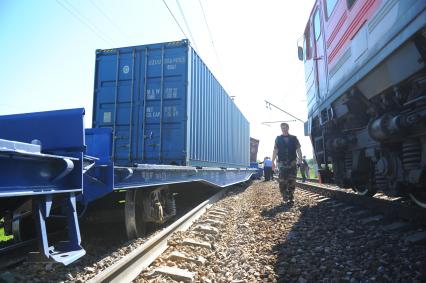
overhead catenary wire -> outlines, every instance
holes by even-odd
[[[272,106],[277,109],[286,114],[294,118],[300,122],[304,123],[305,122],[301,119],[300,119],[286,111],[277,106],[270,102],[266,100],[265,99],[266,107],[269,109],[271,109],[271,105]]]
[[[267,121],[261,123],[263,124],[269,124],[278,123],[282,123],[295,122],[296,120],[294,119],[292,120],[287,120],[271,121]]]
[[[89,0],[89,1],[92,5],[92,6],[96,8],[100,14],[102,14],[105,19],[113,26],[116,28],[116,29],[120,34],[123,38],[123,39],[127,39],[125,38],[130,36],[129,35],[121,29],[119,25],[108,16],[93,0]]]
[[[86,17],[79,12],[73,5],[66,0],[56,0],[56,2],[73,16],[81,23],[88,28],[97,36],[108,44],[117,45],[116,42],[101,30]]]
[[[211,43],[212,46],[217,60],[219,65],[219,67],[221,70],[222,75],[224,75],[223,73],[223,69],[221,61],[218,55],[217,49],[216,49],[211,31],[209,26],[208,23],[203,6],[201,2],[201,0],[198,0],[199,4],[200,5],[204,20],[205,23],[207,28]]]
[[[198,53],[197,43],[196,45],[195,39],[192,33],[182,8],[179,2],[179,0],[176,0],[177,5],[181,15],[184,21],[186,27],[191,38],[191,42],[192,42],[194,47],[197,51]]]
[[[168,10],[170,14],[173,18],[175,22],[178,26],[185,37],[185,38],[189,38],[184,31],[177,20],[173,13],[170,9],[169,7],[165,1],[166,0],[162,0],[164,4]]]

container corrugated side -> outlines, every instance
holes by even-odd
[[[249,167],[249,123],[226,92],[194,50],[190,49],[191,55],[189,109],[189,161],[189,165],[200,166],[207,166],[212,165],[222,167]]]

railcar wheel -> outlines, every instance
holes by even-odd
[[[24,241],[28,240],[33,239],[36,237],[35,228],[35,223],[34,219],[30,216],[26,217],[24,217],[13,221],[12,224],[12,233],[14,240],[19,241]]]
[[[35,221],[32,215],[32,201],[28,201],[24,203],[13,212],[13,219],[11,223],[12,233],[13,237],[15,241],[24,241],[36,238],[35,227]]]
[[[419,190],[409,193],[410,198],[418,205],[421,207],[426,209],[426,192],[425,190],[419,191],[421,190]]]
[[[125,220],[126,232],[129,239],[145,236],[146,232],[147,222],[145,221],[144,214],[143,202],[145,195],[142,190],[134,189],[126,191],[125,210]]]
[[[357,185],[359,186],[354,186],[353,189],[356,193],[360,195],[367,196],[371,197],[375,195],[377,191],[377,189],[371,186],[367,185]]]

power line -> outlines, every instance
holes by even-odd
[[[90,0],[89,0],[92,5],[110,22],[121,34],[121,37],[122,35],[123,39],[127,39],[125,38],[128,37],[127,33],[122,30],[106,13],[96,4],[95,3],[94,1]]]
[[[96,35],[101,39],[109,44],[116,45],[116,43],[109,36],[102,32],[99,28],[83,15],[79,13],[77,9],[71,4],[66,0],[62,0],[64,1],[64,4],[60,0],[56,0],[57,3],[66,10],[77,19],[81,23],[87,27]],[[71,10],[71,9],[64,5],[65,2],[66,2],[68,6],[72,8],[74,11]]]
[[[185,33],[177,20],[174,15],[165,1],[166,0],[162,0],[165,5],[167,8],[169,12],[175,21],[176,23],[179,27],[181,31],[185,37],[185,38],[189,38],[188,37]]]
[[[221,71],[223,75],[223,71],[222,64],[218,55],[216,47],[215,48],[213,37],[209,26],[207,20],[203,6],[201,2],[201,0],[198,0],[199,4],[201,8],[204,20],[205,23],[208,31],[212,46],[214,50],[216,58],[219,64]]]
[[[292,120],[286,120],[274,121],[270,121],[262,122],[262,124],[267,124],[280,123],[295,122],[296,120],[294,119]]]
[[[188,31],[194,46],[198,53],[198,50],[195,40],[194,36],[193,36],[190,28],[187,21],[181,6],[178,0],[176,0],[176,2],[178,6],[180,13],[184,21],[186,27]]]
[[[272,109],[271,106],[272,106],[277,109],[292,117],[301,122],[304,123],[304,121],[289,113],[277,106],[266,100],[265,99],[266,107],[266,108],[271,109]]]

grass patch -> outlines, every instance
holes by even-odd
[[[0,226],[0,242],[5,241],[7,241],[13,238],[13,236],[6,236],[4,232],[4,228]],[[2,217],[0,220],[0,222],[1,226],[3,226],[4,221]]]
[[[0,228],[0,242],[5,241],[11,240],[14,237],[12,236],[6,236],[4,233],[4,228]]]
[[[307,179],[318,179],[318,177],[315,177],[314,170],[311,168],[310,167],[309,174],[310,176],[308,177],[307,175]],[[299,167],[297,170],[297,177],[301,177],[299,178],[303,177],[301,175]]]

